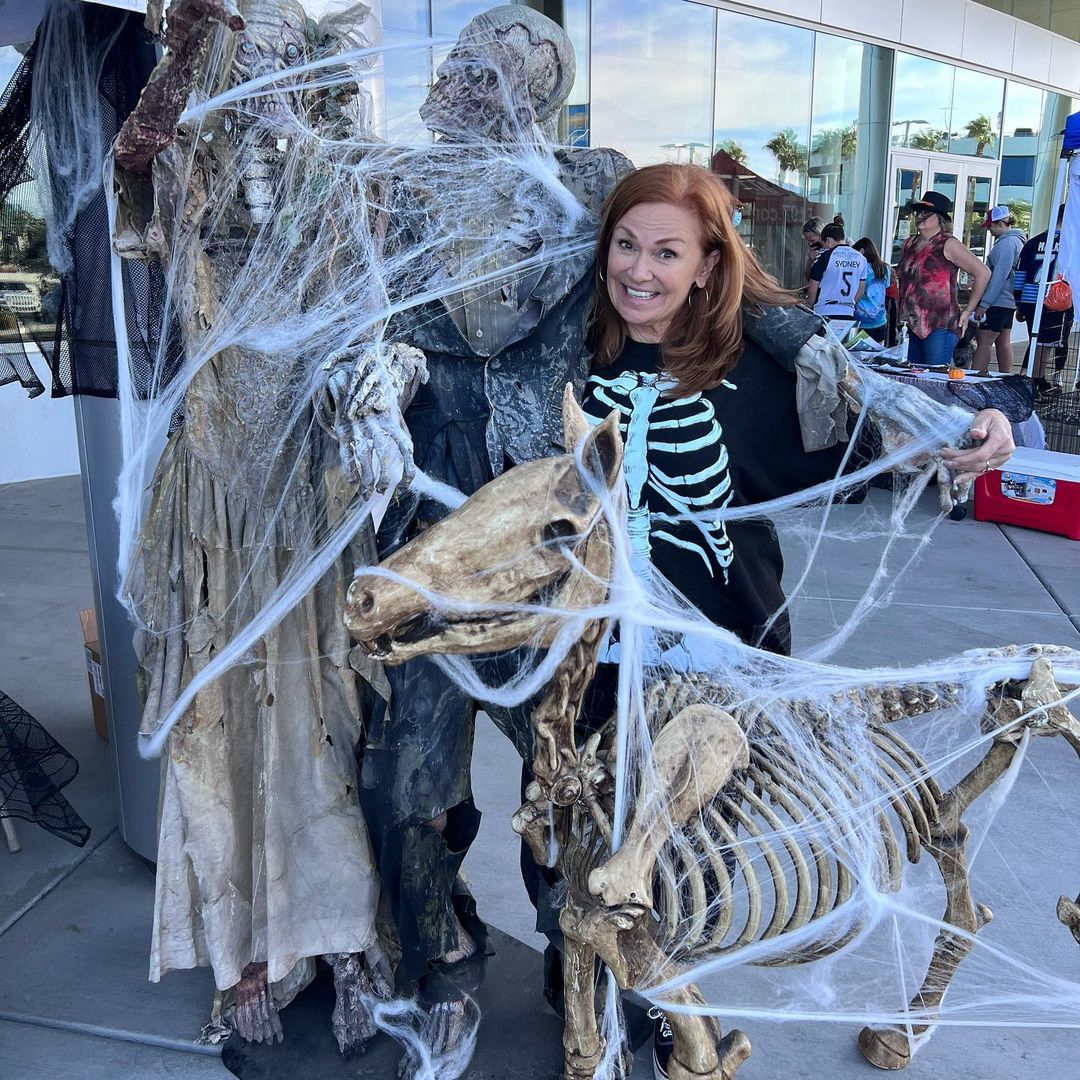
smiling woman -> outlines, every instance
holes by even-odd
[[[608,296],[627,327],[627,333],[633,340],[654,343],[660,341],[685,298],[689,301],[692,288],[702,289],[719,256],[719,252],[703,253],[698,238],[698,227],[690,211],[680,206],[663,203],[642,203],[630,209],[616,225],[608,255],[606,280]]]
[[[808,437],[797,391],[796,356],[819,332],[821,321],[795,306],[795,299],[759,263],[734,230],[732,197],[717,176],[696,166],[667,164],[645,167],[621,180],[606,202],[599,236],[593,325],[594,363],[582,404],[596,423],[618,409],[624,443],[631,559],[635,571],[647,580],[660,573],[709,619],[746,641],[783,653],[791,647],[781,582],[783,564],[776,534],[767,520],[723,520],[728,509],[769,501],[832,479],[847,459],[846,430],[814,444]],[[1010,428],[1002,415],[991,411],[979,416],[971,431],[981,445],[978,460],[1011,452]],[[689,666],[699,662],[693,642],[674,646]]]

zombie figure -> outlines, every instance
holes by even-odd
[[[523,164],[486,185],[483,208],[439,205],[448,193],[432,190],[416,199],[415,215],[429,224],[438,215],[455,214],[460,242],[441,252],[433,280],[461,282],[464,286],[395,320],[387,335],[423,349],[430,377],[404,413],[418,468],[470,495],[508,465],[545,456],[562,446],[560,399],[567,380],[582,386],[588,367],[585,326],[592,285],[592,254],[588,240],[606,194],[631,163],[612,150],[559,150],[555,155],[558,184],[530,176],[528,162],[539,162],[537,127],[555,119],[574,82],[574,52],[562,28],[525,6],[505,6],[479,15],[464,28],[419,113],[438,139],[432,153],[500,157]],[[426,1037],[435,1055],[453,1055],[471,1018],[464,990],[474,978],[483,930],[457,871],[478,830],[480,815],[473,802],[469,773],[476,702],[426,657],[390,670],[390,709],[373,721],[364,754],[361,799],[375,845],[383,885],[401,938],[404,972],[419,985],[421,1001],[430,1006]],[[446,513],[436,502],[416,501],[402,489],[379,535],[383,555]],[[569,206],[577,212],[571,230],[586,239],[576,250],[544,256],[554,242],[552,225]],[[526,761],[533,757],[527,713],[497,719]],[[402,1075],[414,1072],[416,1063],[406,1058]],[[486,671],[488,681],[503,681],[503,674]]]
[[[145,627],[136,640],[146,690],[142,732],[154,732],[184,686],[226,646],[237,628],[276,593],[298,546],[326,531],[344,500],[335,446],[323,447],[304,401],[314,359],[300,351],[261,351],[257,343],[210,345],[216,329],[228,325],[267,252],[283,251],[267,223],[284,220],[278,194],[292,140],[302,124],[321,133],[364,122],[364,92],[354,85],[347,101],[267,89],[215,114],[196,132],[176,125],[193,86],[210,94],[351,46],[356,32],[323,33],[292,0],[246,0],[238,13],[224,0],[182,0],[170,10],[167,53],[114,148],[122,213],[115,242],[123,256],[160,258],[174,283],[172,300],[188,364],[200,349],[205,359],[185,388],[180,419],[157,466],[149,511],[127,589]],[[217,986],[216,1016],[251,1041],[280,1040],[279,1012],[310,979],[320,954],[333,964],[338,1000],[332,1023],[343,1053],[358,1049],[374,1030],[366,1001],[389,992],[374,924],[379,888],[369,839],[357,800],[356,752],[372,690],[348,664],[349,646],[341,615],[347,576],[340,564],[256,643],[252,655],[203,689],[168,738],[162,760],[162,789],[151,972],[153,982],[172,969],[210,965]],[[283,325],[300,311],[306,299],[299,289],[279,295]],[[351,551],[348,563],[370,561],[370,553]]]

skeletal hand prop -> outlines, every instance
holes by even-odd
[[[412,443],[402,413],[428,375],[425,356],[420,350],[402,343],[351,346],[333,353],[325,364],[328,370],[327,389],[333,405],[333,431],[338,441],[343,470],[350,481],[358,485],[363,495],[385,492],[392,483],[399,463],[402,477],[407,481],[413,476]]]
[[[891,380],[850,363],[838,387],[857,407],[869,409],[879,427],[886,453],[893,453],[932,424],[944,431],[948,431],[959,409],[933,401],[915,387]],[[967,501],[972,483],[979,475],[1006,462],[1015,448],[1011,426],[1005,416],[996,409],[980,411],[972,420],[968,432],[948,440],[932,454],[938,461],[939,502],[944,513]],[[925,456],[915,460],[916,466],[925,461]]]

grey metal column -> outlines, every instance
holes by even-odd
[[[127,614],[116,598],[116,586],[119,531],[112,505],[122,458],[118,400],[77,395],[73,398],[81,466],[92,582],[101,648],[104,692],[108,713],[119,829],[125,842],[144,858],[156,861],[159,763],[142,759],[136,747],[141,712],[136,680],[137,664],[132,644],[133,629]]]

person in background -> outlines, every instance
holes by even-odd
[[[950,363],[958,343],[990,280],[990,271],[952,232],[952,203],[943,193],[928,191],[920,199],[910,201],[904,209],[915,214],[917,232],[905,241],[896,270],[900,289],[899,320],[909,331],[908,359],[914,364],[945,365]],[[962,269],[973,278],[967,307],[961,310],[957,299],[957,271]]]
[[[884,261],[872,239],[864,236],[852,246],[865,259],[868,267],[864,293],[855,306],[856,324],[877,342],[885,343],[887,327],[886,294],[893,278],[892,268]]]
[[[1068,355],[1068,343],[1074,320],[1074,313],[1071,307],[1064,311],[1057,312],[1044,308],[1039,325],[1034,372],[1037,401],[1041,403],[1051,400],[1062,392],[1063,375]],[[1014,276],[1014,295],[1017,305],[1017,318],[1028,325],[1030,334],[1033,323],[1040,281],[1054,279],[1060,240],[1060,229],[1063,207],[1047,258],[1047,244],[1049,233],[1045,231],[1031,238],[1022,248]],[[1045,368],[1052,352],[1054,359],[1054,370],[1049,379],[1045,378]]]
[[[992,352],[996,352],[998,368],[1001,373],[1012,373],[1013,359],[1011,335],[1016,304],[1014,297],[1014,273],[1026,240],[1025,234],[1015,227],[1016,221],[1007,205],[997,205],[989,211],[982,226],[994,237],[994,245],[986,261],[991,273],[990,281],[975,312],[976,321],[985,320],[977,331],[977,340],[973,366],[975,370],[985,372],[989,370]]]
[[[812,216],[804,224],[802,228],[802,234],[807,250],[807,260],[804,273],[804,280],[809,281],[810,273],[815,262],[822,250],[822,243],[821,234],[825,224],[824,220],[817,216]]]
[[[813,265],[808,283],[807,298],[815,313],[827,319],[841,340],[855,323],[855,307],[864,294],[867,271],[867,260],[846,241],[843,216],[838,214],[832,223],[824,227],[821,234],[823,250]]]

